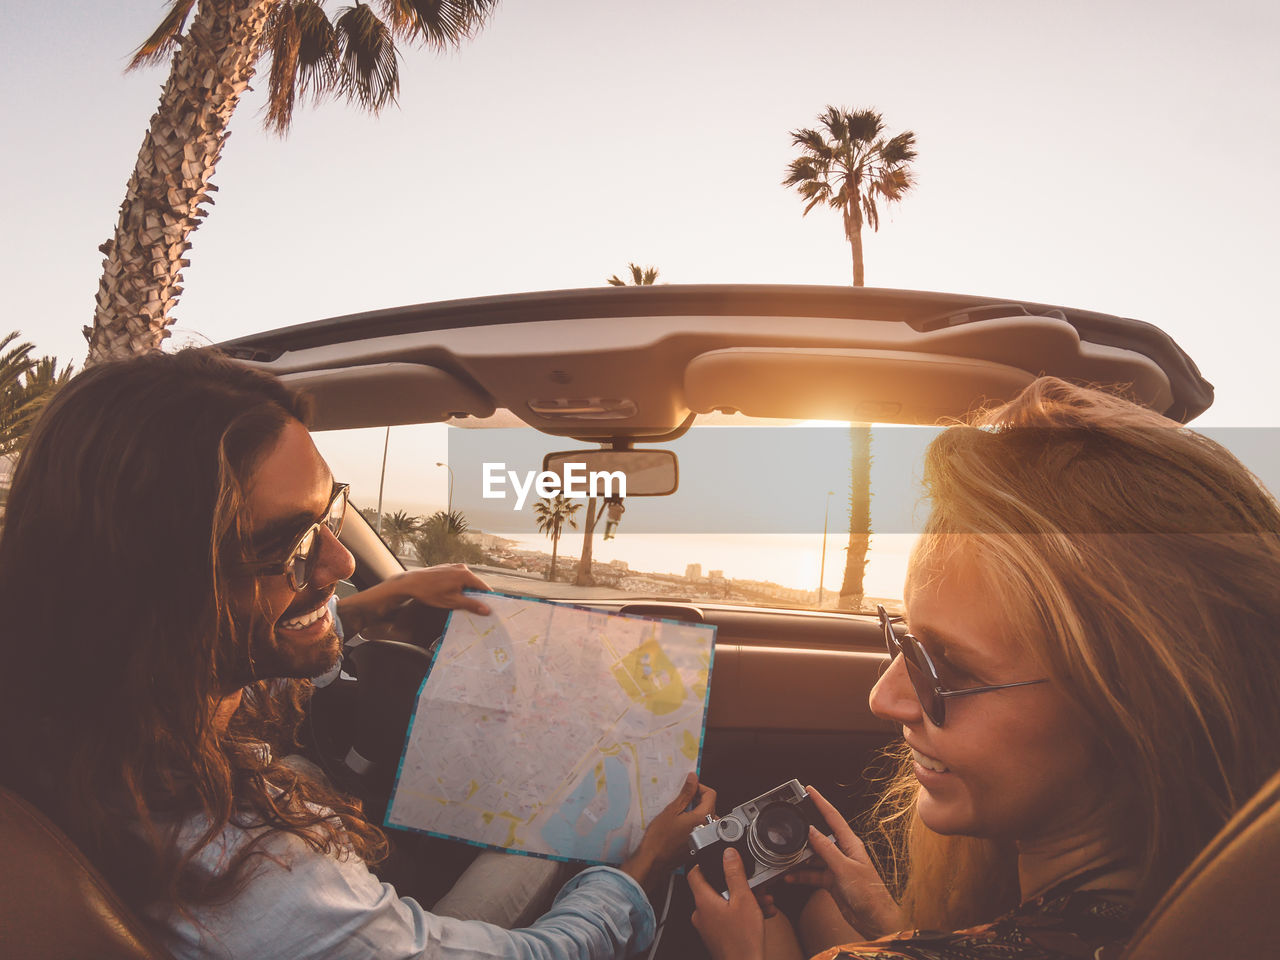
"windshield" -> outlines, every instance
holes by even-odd
[[[696,425],[677,439],[639,447],[672,450],[679,459],[679,488],[669,496],[627,497],[610,505],[601,486],[596,497],[539,496],[535,481],[546,453],[599,447],[541,433],[528,427],[470,428],[433,424],[316,433],[316,443],[338,479],[350,483],[352,500],[406,567],[446,562],[468,562],[496,591],[559,599],[648,599],[874,612],[876,603],[899,609],[908,556],[925,513],[920,482],[922,453],[938,428],[890,425],[858,426],[828,421],[768,421],[717,414],[712,425]],[[502,410],[490,423],[517,422]]]

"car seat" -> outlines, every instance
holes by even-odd
[[[85,960],[169,960],[170,955],[112,891],[97,870],[53,823],[19,796],[0,787],[0,851],[4,851],[0,875],[0,944],[7,960]]]
[[[1276,774],[1225,826],[1165,894],[1123,951],[1119,952],[1119,960],[1202,960],[1207,957],[1226,956],[1247,960],[1280,956],[1280,825],[1280,773]]]

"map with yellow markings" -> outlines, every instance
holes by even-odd
[[[687,773],[698,768],[714,652],[715,627],[618,615],[527,598],[481,593],[493,612],[488,617],[458,610],[452,614],[410,724],[385,824],[459,839],[484,846],[570,860],[618,864],[636,847],[647,824],[677,793]]]

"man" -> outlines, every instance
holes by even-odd
[[[347,499],[310,440],[304,402],[272,377],[244,368],[211,351],[192,350],[94,367],[63,389],[38,422],[19,465],[0,542],[0,655],[0,717],[6,731],[0,765],[7,785],[25,795],[63,828],[134,907],[150,918],[177,956],[610,957],[642,949],[653,936],[653,915],[643,891],[677,860],[690,830],[714,808],[714,791],[699,788],[693,775],[620,870],[593,867],[568,882],[548,914],[520,932],[433,915],[372,877],[367,867],[386,852],[381,830],[363,819],[357,803],[285,763],[313,677],[337,664],[341,646],[332,601],[335,584],[352,573],[355,561],[336,538]],[[336,604],[336,617],[350,634],[409,599],[484,612],[483,604],[461,592],[484,584],[461,568],[438,568],[396,578]]]

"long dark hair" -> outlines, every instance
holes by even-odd
[[[244,486],[287,422],[307,419],[304,401],[273,377],[241,366],[212,350],[185,350],[96,366],[73,379],[43,412],[18,463],[0,539],[0,722],[0,777],[50,815],[134,906],[168,904],[178,907],[224,898],[243,885],[262,840],[276,830],[295,834],[319,852],[349,849],[371,861],[383,856],[386,839],[360,815],[359,805],[278,762],[293,746],[310,688],[307,681],[265,680],[249,684],[229,727],[217,728],[211,707],[241,684],[239,666],[247,660],[248,631],[228,617],[221,558],[239,549]],[[192,858],[230,823],[263,828],[220,875],[191,869]],[[208,825],[194,846],[179,846],[177,832],[193,821]],[[338,814],[332,821],[316,805]]]

